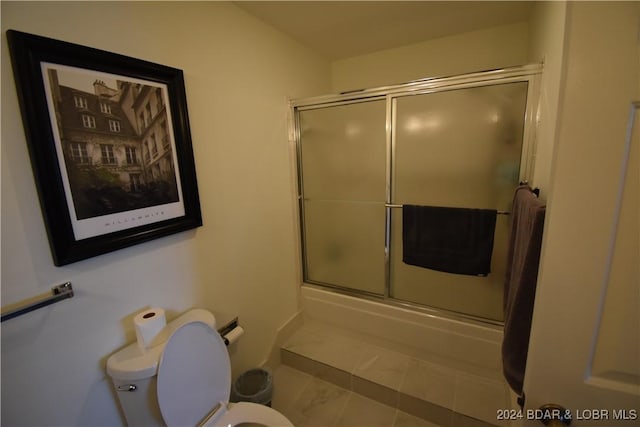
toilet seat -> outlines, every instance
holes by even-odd
[[[183,325],[173,332],[166,344],[158,365],[157,380],[157,396],[161,414],[168,427],[199,425],[219,403],[221,407],[216,415],[205,424],[209,426],[232,426],[242,423],[254,423],[276,427],[283,426],[294,427],[285,417],[274,409],[254,403],[243,402],[235,404],[229,404],[231,384],[231,370],[227,348],[219,334],[208,325],[199,321],[195,321]]]

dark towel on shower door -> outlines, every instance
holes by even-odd
[[[512,208],[511,225],[504,292],[504,334],[502,348],[503,371],[506,379],[512,389],[521,396],[526,363],[537,279],[546,207],[537,197],[528,186],[521,186],[516,189]]]
[[[405,205],[403,205],[403,263],[445,272],[468,275],[487,275],[490,271],[497,211],[493,210]]]

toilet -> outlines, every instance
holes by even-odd
[[[142,350],[136,342],[111,355],[107,361],[107,371],[112,380],[128,426],[163,426],[176,427],[209,426],[246,426],[293,427],[292,423],[283,415],[270,407],[250,402],[230,403],[231,377],[230,361],[225,343],[217,331],[213,314],[203,309],[193,309],[166,325],[163,331],[164,338],[156,346]]]

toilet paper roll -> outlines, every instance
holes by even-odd
[[[240,337],[240,336],[244,334],[244,330],[241,326],[237,326],[228,333],[223,336],[224,341],[226,345],[230,345],[236,342]]]
[[[139,314],[134,317],[134,322],[138,346],[143,351],[160,343],[157,340],[161,334],[166,325],[166,319],[164,310],[160,308],[152,308]]]

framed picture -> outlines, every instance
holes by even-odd
[[[63,265],[199,226],[202,222],[182,70],[91,48],[16,31],[10,29],[7,34],[20,106],[35,179],[55,265]]]

